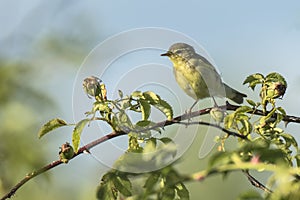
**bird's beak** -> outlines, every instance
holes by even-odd
[[[170,56],[171,54],[172,53],[168,51],[168,52],[161,54],[161,56]]]

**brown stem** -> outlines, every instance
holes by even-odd
[[[152,130],[159,127],[162,128],[174,124],[182,124],[187,125],[194,124],[210,126],[217,128],[230,135],[242,138],[242,139],[246,139],[246,137],[237,133],[228,130],[217,125],[205,122],[181,122],[184,120],[193,118],[201,115],[208,114],[212,108],[207,108],[201,110],[181,115],[176,117],[171,120],[162,121],[157,123],[148,130]],[[14,195],[17,190],[34,177],[39,175],[63,163],[61,160],[57,160],[39,169],[28,174],[18,183],[6,194],[0,200],[4,200],[10,198]],[[76,157],[86,151],[89,152],[90,149],[106,141],[119,136],[125,135],[129,132],[122,131],[117,132],[112,132],[100,138],[95,140],[80,148],[78,151],[70,160]],[[300,123],[300,118],[298,117],[286,115],[282,120],[288,123],[289,122]],[[233,111],[239,108],[240,106],[233,105],[227,102],[226,101],[226,105],[220,106],[218,107],[225,110],[229,110]],[[264,114],[262,110],[256,110],[251,114],[259,115],[263,116]],[[143,129],[138,131],[144,131]]]

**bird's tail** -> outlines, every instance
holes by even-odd
[[[248,96],[232,88],[225,84],[224,84],[226,95],[226,97],[239,104],[242,104],[243,102],[243,98]]]

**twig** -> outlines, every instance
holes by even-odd
[[[217,128],[230,135],[238,137],[243,139],[247,139],[246,136],[241,135],[237,133],[230,131],[218,125],[205,122],[181,122],[184,120],[193,118],[201,115],[208,114],[212,108],[207,108],[201,110],[181,115],[176,117],[171,120],[168,120],[156,123],[157,124],[147,129],[152,130],[159,127],[162,128],[174,124],[180,124],[189,125],[194,124],[210,126]],[[18,183],[6,194],[0,200],[4,200],[10,198],[15,194],[17,190],[30,180],[35,177],[63,163],[61,160],[57,160],[33,172],[28,174]],[[80,148],[76,154],[69,160],[71,160],[78,156],[86,151],[89,152],[90,149],[106,141],[119,136],[125,135],[129,132],[122,131],[117,132],[112,132],[96,140],[95,140]],[[219,106],[220,109],[229,110],[233,111],[239,108],[240,106],[233,105],[227,102],[226,101],[226,105]],[[300,118],[298,117],[286,115],[283,119],[283,121],[288,122],[300,123]],[[254,179],[250,174],[247,175],[252,184],[256,183],[255,184],[261,187],[264,186]],[[264,115],[263,110],[255,110],[252,114],[260,115]],[[146,130],[138,130],[141,132]],[[253,178],[251,179],[249,177]],[[267,188],[264,189],[267,190]]]
[[[53,162],[39,169],[28,174],[18,183],[5,195],[0,199],[3,200],[4,200],[12,197],[18,189],[24,185],[27,182],[36,176],[37,176],[63,163],[61,160],[56,160],[58,161],[53,161]],[[85,152],[85,151],[89,152],[89,149],[93,148],[93,147],[106,141],[113,138],[123,135],[128,134],[124,132],[113,132],[111,133],[106,135],[96,140],[95,140],[88,144],[80,148],[78,151],[70,160]]]
[[[268,193],[272,193],[272,190],[269,189],[261,183],[255,178],[250,174],[248,170],[242,170],[242,171],[246,176],[252,185],[258,188],[263,190],[263,191]]]
[[[289,122],[296,123],[300,123],[300,117],[293,116],[289,115],[287,115],[283,117],[283,121],[287,123],[291,123]],[[239,108],[240,106],[230,104],[227,100],[226,103],[226,105],[220,106],[220,108],[233,111]],[[262,110],[257,109],[250,113],[257,115],[262,116],[263,116],[268,114],[269,112],[268,111],[265,115]],[[276,118],[276,112],[274,115],[274,118]]]
[[[208,177],[209,176],[218,174],[221,172],[237,171],[240,169],[233,169],[229,170],[229,169],[224,170],[216,169],[212,169],[208,171],[205,170],[200,172],[198,172],[193,174],[185,177],[184,181],[189,181],[193,180],[198,181],[202,181]],[[242,171],[246,176],[252,185],[268,193],[272,193],[273,191],[269,189],[264,185],[261,183],[254,177],[249,173],[249,171],[244,169]]]
[[[185,126],[192,125],[204,125],[214,127],[221,130],[229,135],[241,138],[241,139],[248,140],[247,136],[243,135],[237,133],[224,128],[216,124],[214,124],[206,122],[201,121],[195,122],[184,122],[178,121],[176,122],[175,120],[175,123],[180,124],[187,125]]]

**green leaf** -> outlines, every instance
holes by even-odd
[[[146,101],[145,100],[141,100],[139,101],[142,114],[142,120],[148,120],[149,117],[151,112],[151,108],[150,104]]]
[[[147,120],[140,120],[142,121],[138,121],[136,124],[137,126],[142,127],[146,127],[151,124],[156,124],[152,122]]]
[[[143,93],[144,98],[149,101],[149,103],[162,112],[166,116],[168,120],[171,120],[173,117],[173,111],[171,106],[166,101],[161,99],[160,96],[151,91],[148,91]]]
[[[248,119],[243,119],[238,121],[243,125],[242,129],[243,133],[243,135],[247,135],[251,133],[252,131],[252,126]]]
[[[111,112],[111,108],[109,107],[109,103],[107,102],[100,102],[98,101],[94,103],[93,108],[93,112],[95,113],[97,111],[108,113]]]
[[[287,144],[289,144],[293,145],[296,149],[297,151],[298,149],[298,145],[296,140],[292,135],[285,133],[281,133],[280,136],[283,137]]]
[[[135,91],[131,94],[131,98],[139,98],[143,96],[143,93],[140,91]]]
[[[275,72],[268,74],[266,77],[266,82],[279,82],[283,84],[283,85],[287,87],[287,83],[284,77],[280,74],[276,72]]]
[[[144,189],[145,187],[150,193],[154,187],[158,182],[160,177],[160,173],[154,172],[155,173],[151,173],[147,179],[144,185]]]
[[[169,170],[165,175],[165,182],[166,186],[173,187],[175,186],[175,184],[179,183],[181,179],[181,178],[178,174],[177,170],[173,169]]]
[[[81,134],[83,130],[83,129],[90,120],[91,119],[84,119],[82,120],[76,124],[76,125],[73,131],[72,140],[74,151],[77,153],[79,147]]]
[[[112,181],[110,180],[116,175],[113,173],[109,172],[103,176],[102,181],[100,185],[97,190],[97,199],[100,200],[116,200],[118,196],[118,193]]]
[[[258,84],[259,84],[263,83],[264,77],[262,74],[258,73],[251,75],[247,77],[243,83],[244,84],[245,84],[249,83],[249,87],[254,90],[255,86]]]
[[[159,138],[159,140],[165,144],[174,143],[175,144],[173,140],[172,139],[167,137],[162,137],[164,138]]]
[[[230,113],[232,114],[227,115],[224,120],[224,125],[226,129],[228,129],[232,128],[232,126],[234,123],[235,113]]]
[[[38,138],[40,138],[51,131],[60,127],[68,125],[65,121],[61,119],[56,118],[54,119],[53,119],[49,121],[41,127],[41,128],[38,133]]]
[[[254,107],[258,106],[257,105],[254,101],[250,99],[246,99],[246,100],[248,103],[250,105]]]
[[[297,165],[297,167],[300,167],[300,154],[297,154],[295,157]]]
[[[277,107],[277,109],[280,113],[281,111],[281,115],[282,113],[285,117],[286,115],[286,111],[281,107]]]
[[[176,185],[177,196],[178,195],[180,199],[181,200],[188,200],[190,199],[189,195],[189,191],[188,190],[183,183],[180,183]]]
[[[117,199],[117,195],[113,188],[108,185],[103,185],[105,186],[100,186],[97,191],[97,199],[100,200],[115,200]]]
[[[132,195],[132,191],[131,193],[132,188],[131,188],[132,186],[130,181],[127,176],[118,174],[119,175],[113,176],[111,178],[113,183],[116,189],[125,196],[127,197]]]
[[[236,113],[247,113],[253,111],[253,109],[251,107],[247,106],[242,106],[238,108],[235,112]]]
[[[155,104],[154,106],[159,110],[164,113],[164,114],[167,118],[168,120],[172,120],[173,116],[173,111],[171,106],[165,101],[161,99],[159,103],[160,104]]]
[[[121,111],[118,116],[118,122],[119,122],[118,126],[120,129],[121,130],[125,132],[127,132],[131,130],[132,128],[132,123],[128,115],[123,111]]]
[[[175,191],[174,189],[169,187],[165,187],[162,193],[162,195],[160,199],[167,200],[174,200],[175,196]]]
[[[272,118],[274,114],[276,111],[276,109],[272,109],[264,118],[266,118],[264,120],[266,121]],[[263,118],[263,117],[262,116],[262,118]]]
[[[160,99],[159,95],[158,95],[151,91],[147,91],[143,93],[143,95],[146,101],[147,99],[150,103],[150,104],[154,105],[153,104],[159,103]]]

